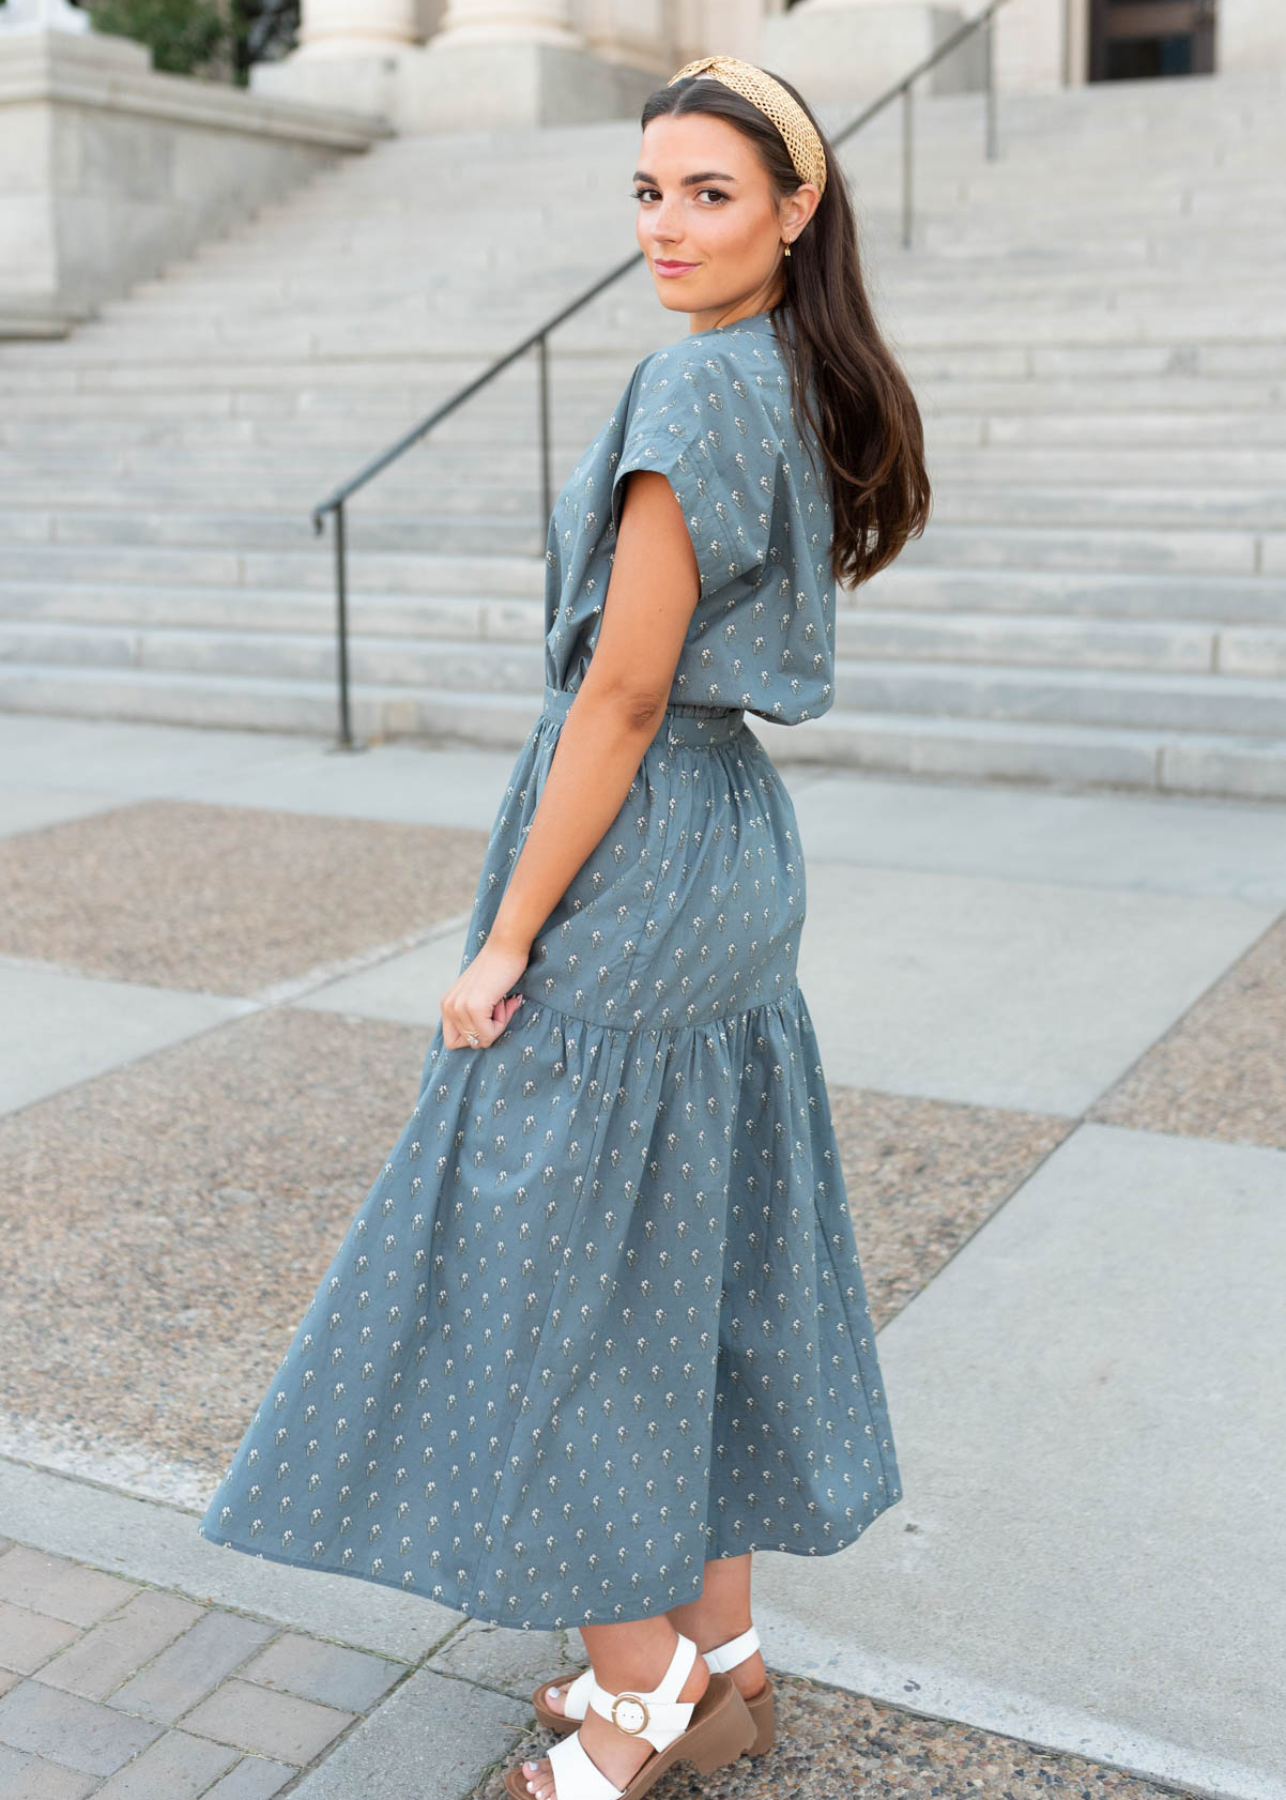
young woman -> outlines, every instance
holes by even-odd
[[[716,55],[688,65],[646,102],[635,188],[639,239],[666,310],[689,315],[688,335],[644,358],[560,494],[547,537],[545,706],[519,755],[494,823],[458,978],[444,995],[415,1110],[339,1248],[200,1526],[205,1536],[243,1551],[390,1584],[502,1626],[580,1628],[592,1666],[567,1687],[543,1682],[533,1699],[557,1737],[548,1757],[506,1772],[515,1800],[637,1800],[678,1759],[707,1770],[773,1743],[772,1696],[751,1618],[751,1556],[759,1548],[816,1556],[839,1551],[901,1497],[896,1455],[817,1043],[796,973],[806,880],[793,802],[746,713],[794,726],[833,705],[836,578],[856,584],[890,561],[927,519],[929,492],[916,404],[871,315],[843,176],[795,88],[740,60]]]

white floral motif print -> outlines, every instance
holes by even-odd
[[[648,357],[559,498],[549,533],[545,702],[501,793],[467,931],[462,967],[485,943],[601,622],[624,469],[659,466],[675,486],[697,553],[703,588],[664,718],[614,819],[540,930],[519,984],[525,1003],[491,1047],[448,1052],[439,1025],[426,1052],[414,1111],[342,1240],[199,1527],[232,1549],[396,1587],[511,1628],[552,1628],[644,1618],[698,1594],[706,1560],[762,1548],[817,1557],[851,1544],[903,1491],[816,1035],[796,973],[808,894],[794,805],[747,712],[796,724],[832,704],[833,650],[826,514],[805,475],[775,333],[763,314]]]

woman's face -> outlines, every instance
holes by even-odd
[[[819,200],[817,188],[810,182],[780,203],[772,193],[767,172],[750,140],[729,122],[705,114],[660,115],[645,127],[635,178],[638,241],[646,256],[660,300],[669,310],[689,312],[694,332],[770,308],[780,296],[784,241],[795,237]]]

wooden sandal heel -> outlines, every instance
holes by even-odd
[[[573,1731],[584,1718],[593,1679],[592,1669],[585,1669],[565,1686],[564,1710],[556,1710],[549,1705],[547,1697],[550,1688],[563,1688],[564,1682],[557,1677],[542,1683],[533,1692],[532,1702],[539,1724],[544,1728],[560,1735]],[[755,1727],[755,1738],[744,1753],[755,1758],[766,1754],[775,1744],[775,1696],[771,1679],[767,1679],[763,1688],[752,1697],[742,1697]],[[703,1654],[712,1673],[727,1673],[762,1647],[755,1627],[751,1626],[746,1632]]]
[[[680,1633],[670,1664],[656,1689],[643,1693],[627,1690],[617,1694],[602,1688],[590,1669],[587,1703],[624,1732],[644,1738],[655,1750],[624,1790],[618,1789],[593,1761],[581,1742],[578,1723],[547,1752],[555,1784],[555,1800],[639,1800],[669,1768],[680,1762],[690,1762],[702,1776],[737,1760],[756,1738],[756,1727],[743,1698],[729,1674],[712,1672],[706,1692],[695,1702],[676,1699],[698,1655],[695,1642]],[[521,1767],[507,1771],[504,1787],[513,1800],[532,1800]]]

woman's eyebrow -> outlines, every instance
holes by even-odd
[[[736,181],[736,177],[728,173],[716,171],[707,171],[683,177],[680,185],[692,185],[715,179],[730,181]],[[655,184],[655,178],[646,172],[637,169],[631,178],[637,181],[644,181]]]

